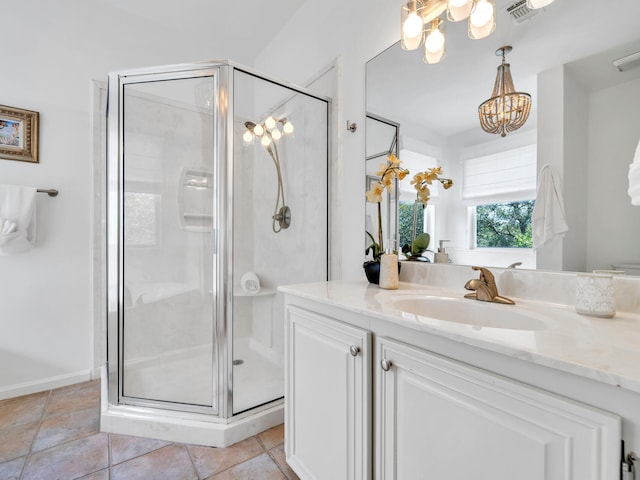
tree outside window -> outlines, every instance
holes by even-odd
[[[527,200],[515,202],[500,203],[476,206],[476,246],[480,248],[533,248],[531,219],[535,200]]]

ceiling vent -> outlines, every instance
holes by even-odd
[[[637,52],[618,59],[612,62],[614,67],[615,67],[621,72],[623,72],[640,66],[640,52]]]
[[[515,23],[522,23],[530,19],[534,16],[541,12],[544,9],[535,9],[535,10],[527,8],[527,0],[520,0],[507,7],[507,12]]]

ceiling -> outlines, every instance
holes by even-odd
[[[604,8],[609,2],[598,0],[557,0],[538,15],[519,25],[511,19],[505,9],[516,0],[495,0],[498,13],[496,32],[483,40],[472,40],[467,37],[466,22],[453,23],[447,22],[447,55],[441,63],[434,65],[423,64],[421,51],[405,52],[396,44],[367,63],[367,111],[403,124],[409,123],[442,136],[447,137],[478,129],[477,106],[490,97],[500,59],[493,52],[502,45],[513,45],[513,50],[508,57],[516,90],[532,93],[534,111],[536,107],[536,75],[555,66],[596,54],[592,59],[579,61],[567,67],[577,74],[586,89],[592,90],[612,81],[627,81],[640,75],[640,68],[621,74],[611,65],[611,61],[624,55],[640,50],[640,0],[615,0],[616,8]],[[614,52],[604,52],[621,44],[625,45]]]
[[[121,11],[131,17],[136,18],[142,23],[155,25],[166,31],[168,35],[185,35],[203,41],[225,38],[231,43],[244,43],[247,49],[257,55],[293,16],[305,2],[304,0],[280,0],[267,2],[263,0],[244,0],[240,2],[213,0],[188,0],[170,1],[148,0],[97,0],[102,4]],[[256,42],[255,39],[264,39]],[[251,44],[252,39],[256,45]]]

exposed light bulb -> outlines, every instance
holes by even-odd
[[[273,140],[277,141],[278,140],[283,136],[278,128],[274,128],[271,132],[271,137],[272,135]]]
[[[430,53],[435,53],[440,51],[444,46],[445,42],[445,38],[443,34],[438,28],[430,31],[427,37],[426,36],[425,47],[426,51]]]
[[[283,130],[285,134],[289,134],[293,133],[294,129],[294,128],[293,124],[289,121],[287,120],[283,126]]]
[[[264,123],[267,129],[272,130],[276,126],[276,122],[274,118],[272,116],[268,116]]]
[[[264,133],[264,128],[259,124],[257,124],[253,129],[253,133],[257,136],[259,137],[263,135]]]
[[[461,21],[467,19],[470,15],[472,11],[475,4],[475,0],[449,0],[447,6],[447,17],[450,21],[455,22]]]
[[[527,0],[527,7],[531,9],[537,9],[542,8],[552,3],[553,3],[554,0]]]
[[[414,38],[420,36],[422,32],[423,23],[421,17],[414,11],[409,14],[405,20],[403,24],[403,35],[407,38]]]
[[[246,143],[252,143],[253,139],[253,134],[248,130],[246,130],[243,135],[243,141]]]
[[[270,145],[271,143],[271,139],[268,135],[264,135],[263,137],[262,135],[261,141],[262,145],[266,147]]]
[[[494,13],[494,7],[491,3],[486,0],[480,0],[476,5],[474,10],[471,14],[469,18],[471,25],[475,27],[481,27],[492,21]]]

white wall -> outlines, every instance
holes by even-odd
[[[15,3],[3,14],[2,29],[11,46],[3,49],[3,73],[0,77],[1,104],[40,111],[40,165],[0,159],[0,183],[59,189],[60,195],[56,198],[38,195],[38,239],[36,249],[29,253],[0,259],[0,398],[89,378],[93,366],[92,341],[93,316],[92,305],[94,293],[91,289],[92,241],[92,176],[91,109],[92,79],[105,81],[108,72],[127,68],[223,58],[231,58],[239,62],[251,64],[256,44],[239,31],[236,38],[217,38],[215,29],[208,33],[209,42],[203,40],[203,34],[179,35],[163,26],[106,6],[103,2],[79,0],[30,0]]]
[[[587,200],[590,192],[586,188],[588,173],[588,152],[587,143],[588,139],[589,109],[588,95],[581,87],[577,80],[564,67],[564,79],[563,92],[564,104],[563,133],[564,148],[563,182],[565,209],[569,230],[563,238],[562,270],[569,271],[586,271],[587,253],[586,249],[587,235]],[[539,163],[538,172],[543,164]]]
[[[640,134],[637,128],[640,117],[640,101],[637,92],[640,87],[640,79],[588,93],[566,67],[560,66],[540,74],[538,81],[539,103],[538,168],[549,163],[562,177],[568,231],[564,238],[538,250],[538,268],[550,270],[589,271],[596,269],[611,269],[614,263],[640,262],[640,252],[637,248],[637,239],[640,234],[640,217],[630,202],[627,192],[628,185],[627,174]],[[636,252],[632,259],[619,252]]]
[[[340,138],[337,168],[342,174],[331,187],[338,190],[339,202],[340,224],[333,226],[341,231],[341,239],[332,249],[339,248],[342,261],[340,276],[345,279],[364,279],[362,269],[365,195],[364,174],[365,76],[365,62],[398,40],[397,22],[399,3],[378,0],[366,2],[362,0],[346,2],[338,0],[328,0],[321,2],[306,2],[291,20],[256,58],[255,65],[257,69],[302,85],[325,65],[340,57],[341,72],[338,80],[340,103],[336,125]],[[355,121],[359,127],[355,133],[346,132],[346,120]]]
[[[550,165],[561,177],[563,172],[564,138],[564,108],[563,91],[565,70],[562,66],[558,66],[539,74],[537,80],[538,102],[538,119],[537,142],[538,172],[543,165]],[[558,238],[550,244],[536,250],[537,268],[547,270],[562,270],[562,252],[563,238]]]
[[[640,80],[635,80],[594,92],[589,97],[588,186],[588,203],[586,207],[588,222],[586,230],[587,246],[587,271],[594,269],[610,269],[613,263],[640,262],[640,249],[637,242],[640,237],[640,209],[631,205],[627,192],[629,167],[640,137],[640,131],[637,127],[640,123]],[[620,252],[635,252],[635,256],[629,257]]]

